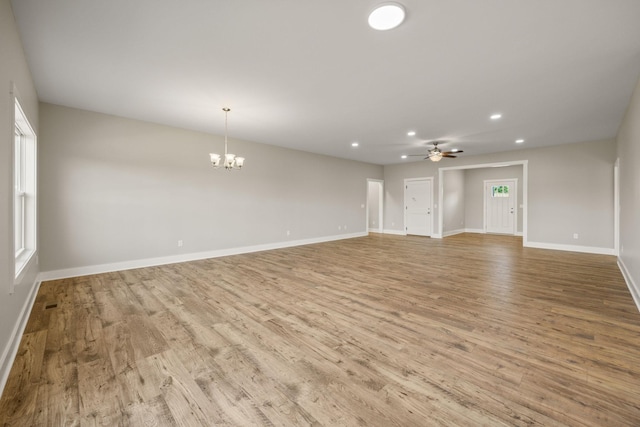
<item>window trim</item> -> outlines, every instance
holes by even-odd
[[[37,250],[37,136],[22,107],[15,87],[12,83],[11,97],[14,105],[13,111],[12,154],[12,161],[11,165],[13,174],[12,221],[13,238],[12,243],[12,251],[15,257],[13,277],[13,285],[9,291],[13,294],[13,286],[21,282],[27,269],[26,268],[34,258]],[[20,230],[22,248],[16,248],[17,230],[16,223],[16,204],[19,198],[22,204],[19,214],[22,215]],[[19,142],[15,139],[18,135],[22,136]],[[20,172],[17,171],[19,161]]]

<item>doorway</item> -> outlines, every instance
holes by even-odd
[[[522,179],[521,190],[518,195],[520,200],[518,208],[522,210],[521,214],[515,216],[521,217],[522,243],[524,247],[528,246],[528,160],[518,160],[516,161],[498,162],[439,168],[438,173],[438,183],[439,187],[438,198],[438,206],[444,206],[444,176],[446,171],[451,170],[470,170],[488,168],[499,168],[511,166],[522,166]],[[438,228],[432,237],[441,238],[444,228],[444,219],[441,213],[438,217]],[[477,233],[481,231],[480,229],[483,225],[479,224]],[[517,235],[521,234],[518,231]],[[481,194],[480,199],[483,198]],[[484,203],[482,200],[480,203]]]
[[[383,208],[384,186],[384,181],[372,179],[367,179],[367,228],[368,232],[383,233]]]
[[[492,233],[516,235],[517,213],[517,179],[506,179],[502,180],[484,180],[484,229],[485,233]]]
[[[433,217],[432,213],[433,207],[432,199],[433,191],[433,177],[427,178],[405,179],[405,189],[404,193],[405,211],[405,215],[404,219],[405,225],[405,233],[407,234],[431,237],[433,228]]]

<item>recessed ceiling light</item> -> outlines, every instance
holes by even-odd
[[[493,120],[497,120],[501,118],[503,114],[497,113],[492,115],[489,117]]]
[[[524,139],[517,139],[515,142],[519,144],[524,142]]]
[[[407,157],[407,155],[402,155],[401,157],[402,159],[406,159]]]
[[[407,132],[407,135],[410,136],[415,136],[416,134],[416,132],[414,131],[411,131]]]
[[[359,143],[357,142],[352,142],[351,145],[353,147],[358,147],[359,145]]]
[[[397,3],[389,2],[378,5],[370,14],[368,20],[369,26],[377,30],[390,30],[400,25],[404,21],[405,15],[405,10],[403,6]]]

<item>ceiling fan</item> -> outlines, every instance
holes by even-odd
[[[445,141],[434,141],[430,143],[433,144],[434,148],[430,149],[427,154],[423,159],[429,159],[434,162],[439,162],[443,157],[454,158],[458,157],[455,154],[464,152],[461,150],[455,150],[442,152],[438,147],[439,144],[445,143]],[[409,155],[412,156],[425,156],[424,154]]]

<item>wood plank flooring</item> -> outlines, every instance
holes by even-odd
[[[41,287],[0,405],[0,425],[11,426],[481,426],[640,426],[640,317],[613,257],[523,248],[521,238],[466,234],[441,239],[380,235],[301,247],[46,282]]]

